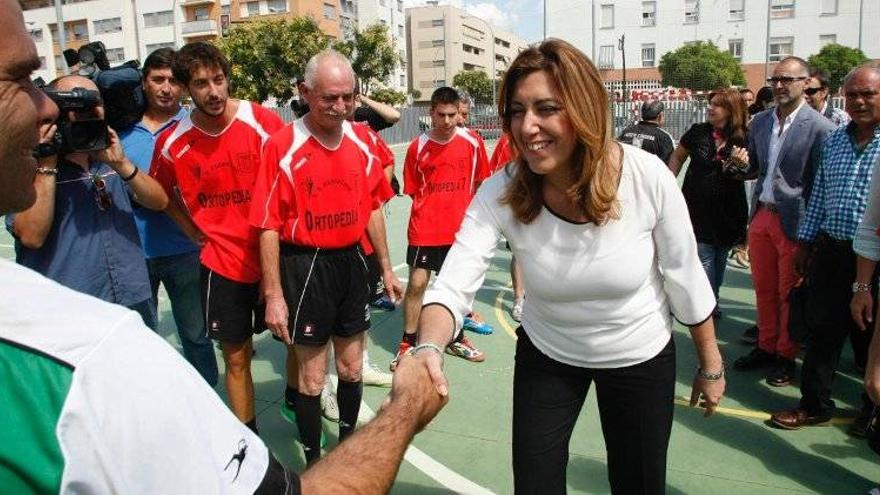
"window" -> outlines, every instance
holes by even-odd
[[[601,28],[614,28],[614,5],[601,5]]]
[[[444,40],[432,40],[431,45],[433,47],[440,47],[444,45]]]
[[[838,7],[838,0],[821,0],[820,15],[836,15]]]
[[[387,0],[379,0],[379,5],[383,7],[386,7],[387,5]]]
[[[827,34],[819,36],[819,44],[820,48],[830,44],[836,44],[837,42],[836,38],[836,34]]]
[[[247,2],[246,5],[247,16],[257,16],[260,14],[259,7],[259,2],[255,1]]]
[[[201,21],[209,19],[209,7],[196,7],[193,14],[195,21]]]
[[[742,59],[743,39],[732,39],[728,41],[728,51],[737,61],[741,61]]]
[[[793,54],[793,37],[770,37],[770,48],[769,61],[779,61]]]
[[[73,38],[77,40],[88,40],[88,28],[86,24],[82,23],[83,24],[75,24],[71,26],[73,34]]]
[[[143,14],[145,28],[168,26],[173,25],[173,13],[170,9],[166,11],[162,11],[150,13]]]
[[[434,87],[437,88],[446,86],[446,81],[442,79],[440,80],[435,80],[434,83]]]
[[[96,20],[93,22],[95,34],[101,34],[115,32],[122,32],[121,18],[119,17],[106,19]]]
[[[326,4],[326,2],[323,6],[323,16],[325,19],[332,20],[336,18],[335,6],[331,4]]]
[[[641,25],[647,27],[656,25],[656,1],[643,1],[642,4],[642,20]]]
[[[642,67],[655,67],[655,44],[642,44],[641,51]]]
[[[404,87],[406,86],[406,82],[405,75],[400,75],[399,78],[399,85],[400,87]]]
[[[403,12],[403,1],[401,0],[397,0],[397,11],[399,12]]]
[[[231,13],[231,5],[227,4],[228,5],[222,5],[221,8],[221,12],[220,10],[221,15],[230,15]]]
[[[402,38],[403,37],[405,36],[405,30],[404,25],[398,25],[398,36]]]
[[[734,21],[741,21],[745,19],[745,0],[729,0],[729,20]]]
[[[431,27],[442,27],[444,24],[444,20],[442,19],[434,19],[432,20],[431,21]]]
[[[789,18],[794,17],[795,0],[771,0],[770,11],[771,18]]]
[[[112,49],[107,49],[106,54],[108,61],[112,63],[115,62],[125,62],[124,48],[114,48]]]
[[[614,67],[614,52],[615,48],[614,45],[604,45],[600,46],[599,59],[598,67],[605,69]]]
[[[30,36],[32,40],[36,43],[42,42],[43,40],[43,30],[41,29],[32,29],[34,30],[30,30]]]
[[[287,0],[268,0],[268,9],[270,13],[278,13],[287,12],[288,10]]]
[[[55,58],[55,64],[56,70],[61,71],[65,66],[66,68],[66,62],[63,56],[64,55],[56,55]]]
[[[148,44],[145,46],[147,54],[151,53],[156,50],[164,48],[170,48],[175,49],[175,42],[165,42],[163,43]]]
[[[685,0],[685,17],[684,21],[686,24],[699,23],[699,0]]]

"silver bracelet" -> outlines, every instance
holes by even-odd
[[[428,343],[423,343],[413,347],[409,349],[408,354],[414,356],[420,351],[425,349],[429,349],[435,351],[440,357],[442,361],[443,357],[443,350],[433,343],[427,342]]]
[[[715,381],[719,380],[724,377],[725,373],[725,367],[723,362],[721,368],[718,372],[713,373],[709,373],[705,371],[700,367],[697,368],[697,375],[702,378],[708,381]]]

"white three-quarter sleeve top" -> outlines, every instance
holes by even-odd
[[[527,225],[516,220],[509,207],[498,202],[511,178],[504,168],[483,183],[468,210],[438,277],[425,294],[424,304],[440,304],[448,308],[455,318],[456,331],[460,331],[464,315],[469,312],[501,235],[505,236],[522,269],[526,296],[521,325],[538,350],[556,361],[585,368],[611,368],[635,365],[654,357],[669,341],[674,317],[688,326],[706,321],[715,307],[713,292],[699,260],[688,211],[674,175],[656,156],[623,143],[623,163],[618,193],[620,216],[602,225],[573,223],[557,216],[545,206],[533,222]]]

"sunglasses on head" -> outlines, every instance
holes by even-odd
[[[812,96],[821,91],[825,90],[825,88],[820,87],[818,88],[805,88],[804,93],[810,96]]]
[[[101,211],[105,211],[111,208],[113,204],[112,198],[106,188],[105,179],[98,174],[91,175],[92,182],[95,187],[95,198],[97,206]]]

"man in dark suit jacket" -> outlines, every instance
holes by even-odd
[[[749,145],[750,170],[758,174],[752,198],[752,214],[748,234],[748,240],[757,305],[758,345],[751,353],[736,360],[734,368],[741,371],[765,368],[771,368],[767,381],[771,386],[783,386],[790,383],[795,373],[795,357],[801,347],[788,338],[789,292],[800,281],[794,269],[794,259],[798,248],[797,231],[803,219],[815,172],[820,162],[823,140],[835,127],[805,102],[804,89],[810,76],[807,62],[797,57],[788,57],[778,64],[769,80],[777,106],[756,115],[750,126]]]

